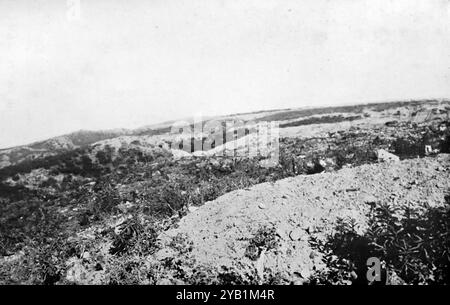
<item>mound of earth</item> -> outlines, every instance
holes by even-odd
[[[450,188],[450,155],[442,154],[432,158],[412,159],[399,162],[365,165],[353,168],[345,168],[337,172],[319,174],[289,178],[272,183],[265,183],[243,190],[234,191],[205,204],[180,220],[178,227],[164,232],[159,236],[160,250],[155,255],[156,260],[166,266],[161,275],[159,283],[200,283],[202,276],[208,277],[206,283],[213,283],[212,276],[226,276],[235,278],[237,283],[249,281],[269,284],[273,278],[281,279],[283,283],[303,283],[311,274],[327,268],[322,259],[324,254],[311,246],[310,240],[325,240],[333,231],[338,219],[347,218],[353,219],[358,233],[367,229],[368,212],[373,202],[382,202],[394,205],[419,205],[427,202],[430,207],[445,205],[444,196]]]

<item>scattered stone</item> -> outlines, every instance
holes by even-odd
[[[23,251],[19,251],[19,252],[12,255],[0,257],[0,263],[12,262],[18,260],[22,258],[25,254]]]
[[[215,159],[211,159],[210,161],[211,165],[217,168],[221,166],[221,165],[219,161]]]
[[[172,285],[173,283],[168,279],[163,279],[159,280],[156,284],[157,285]]]
[[[191,156],[193,155],[183,150],[176,149],[172,149],[171,151],[174,158],[176,160],[183,158],[193,157]]]
[[[297,228],[293,230],[289,233],[289,236],[292,241],[296,241],[301,240],[304,235],[304,231],[298,228]]]
[[[416,180],[414,180],[410,182],[410,185],[418,185],[418,181]]]
[[[321,160],[320,159],[319,163],[324,169],[327,165],[327,162],[323,161],[325,160]]]
[[[300,273],[301,277],[305,279],[307,279],[311,276],[311,272],[310,270],[305,268],[306,269],[301,270]]]
[[[122,203],[118,205],[117,204],[117,208],[123,213],[125,213],[129,211],[130,209],[134,207],[134,204],[128,201],[124,202],[126,203]]]
[[[400,161],[400,158],[397,156],[383,149],[380,149],[376,151],[378,162],[396,162]]]
[[[370,205],[375,205],[377,203],[378,199],[378,198],[370,194],[364,194],[361,198],[360,200],[364,203]]]
[[[257,206],[261,209],[265,209],[266,207],[264,203],[261,203]]]
[[[315,251],[311,251],[309,256],[312,260],[313,259],[318,255]]]
[[[198,207],[194,206],[189,206],[188,211],[191,212],[191,213],[196,211],[197,209],[198,211]]]

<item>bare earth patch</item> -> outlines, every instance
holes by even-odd
[[[418,205],[426,203],[431,207],[445,205],[445,193],[450,189],[450,154],[441,154],[434,158],[412,159],[399,162],[365,165],[353,168],[345,168],[336,172],[294,177],[281,180],[274,183],[263,183],[247,189],[230,192],[208,203],[181,219],[177,228],[162,233],[159,237],[160,249],[154,256],[160,262],[170,262],[170,267],[161,273],[160,283],[199,283],[199,270],[204,270],[210,276],[233,276],[237,283],[244,282],[269,283],[274,282],[302,284],[313,274],[327,267],[322,261],[323,254],[312,247],[310,240],[325,240],[333,231],[338,220],[348,218],[354,221],[356,231],[363,233],[367,227],[367,213],[374,202],[381,202],[396,206]],[[186,246],[174,247],[174,242],[182,238]],[[174,265],[178,266],[176,271],[172,270]]]

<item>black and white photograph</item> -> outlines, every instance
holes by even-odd
[[[141,286],[180,287],[167,295],[167,300],[212,303],[227,300],[270,302],[281,298],[280,286],[324,286],[449,285],[450,279],[450,0],[148,0],[0,0],[0,285]]]

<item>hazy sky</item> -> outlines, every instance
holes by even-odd
[[[446,0],[365,1],[361,0],[305,1],[262,0],[246,1],[224,0],[180,1],[80,0],[79,20],[75,0],[0,0],[0,147],[21,144],[81,129],[130,128],[198,114],[213,115],[265,109],[419,98],[450,97],[450,2]]]

